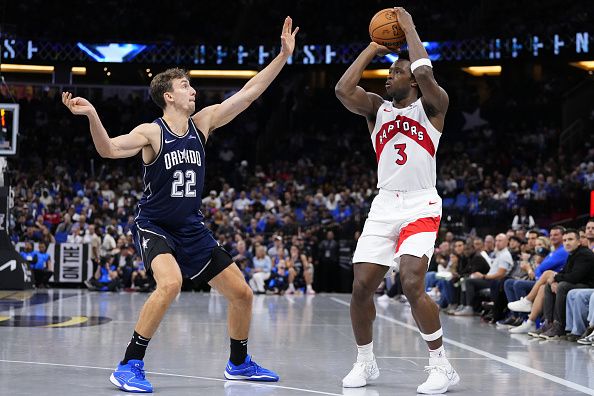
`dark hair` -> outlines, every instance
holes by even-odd
[[[532,230],[527,231],[527,234],[534,233],[532,234],[537,234],[537,237],[541,236],[541,235],[540,231],[539,231],[535,229],[530,229]]]
[[[571,228],[567,228],[563,233],[563,235],[569,234],[571,233],[575,234],[576,238],[580,239],[579,238],[579,232],[575,229]]]
[[[409,52],[407,50],[403,50],[398,53],[398,60],[408,60],[410,63],[410,59]]]
[[[590,218],[586,223],[586,224],[592,222],[594,222],[594,217]]]
[[[173,91],[172,80],[185,78],[189,79],[189,75],[185,70],[178,68],[171,68],[158,74],[153,78],[150,84],[150,95],[155,104],[165,111],[166,103],[163,95],[167,92]]]
[[[550,231],[557,230],[559,230],[563,235],[566,231],[566,228],[562,226],[558,225],[554,226],[550,229]]]

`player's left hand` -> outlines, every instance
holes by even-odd
[[[394,7],[394,10],[397,16],[398,24],[399,24],[401,28],[405,33],[414,29],[415,29],[415,27],[411,14],[406,11],[403,7]]]
[[[287,56],[291,56],[294,50],[295,46],[295,37],[299,30],[299,26],[292,32],[292,21],[291,17],[286,17],[283,27],[281,35],[281,53]]]

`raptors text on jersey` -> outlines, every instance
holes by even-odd
[[[413,191],[434,188],[436,183],[436,154],[441,134],[431,123],[423,108],[420,98],[408,107],[399,109],[394,107],[391,102],[385,101],[378,110],[376,121],[371,137],[378,164],[378,188],[399,191]]]

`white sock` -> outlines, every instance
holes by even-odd
[[[534,321],[533,321],[529,319],[528,320],[527,318],[526,323],[531,325],[534,324]]]
[[[357,362],[369,362],[374,360],[373,347],[373,342],[370,342],[369,344],[361,346],[357,345],[357,346],[358,351]]]
[[[447,360],[444,346],[442,345],[441,347],[435,350],[429,350],[429,365],[444,365],[449,364],[448,360]]]

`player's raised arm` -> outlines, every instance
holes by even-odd
[[[215,129],[228,123],[253,103],[267,88],[280,72],[293,52],[295,47],[295,36],[299,30],[298,26],[294,31],[292,28],[292,19],[288,16],[284,22],[281,34],[281,51],[272,61],[272,62],[247,82],[241,90],[220,104],[207,107],[202,110],[193,116],[193,120],[202,131],[209,134]]]
[[[417,32],[411,16],[403,7],[395,7],[399,25],[405,33],[411,65],[411,69],[421,91],[423,104],[428,112],[430,117],[440,115],[445,115],[449,102],[448,96],[444,89],[439,86],[434,77],[431,63],[429,60],[427,52],[420,39]]]
[[[81,97],[72,97],[72,94],[68,92],[62,92],[62,102],[74,115],[84,115],[88,117],[89,121],[92,138],[96,149],[101,157],[108,158],[124,158],[134,156],[145,146],[150,144],[149,140],[145,135],[152,131],[150,130],[159,127],[154,124],[142,124],[133,129],[130,133],[113,138],[110,138],[100,119],[94,106],[87,100]]]
[[[366,92],[362,87],[358,86],[360,80],[363,72],[373,58],[379,55],[384,55],[390,51],[387,48],[372,41],[361,53],[346,71],[338,82],[335,88],[336,95],[341,102],[347,109],[356,114],[364,116],[369,119],[374,119],[378,109],[381,105],[383,101],[382,97],[374,93]]]

